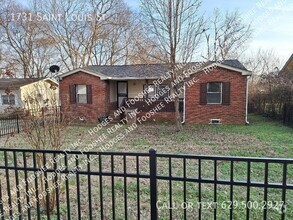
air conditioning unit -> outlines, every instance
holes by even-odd
[[[221,119],[210,119],[209,122],[210,120],[209,124],[221,124]]]

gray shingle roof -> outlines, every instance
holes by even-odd
[[[248,71],[242,63],[238,60],[224,60],[226,61],[222,62],[222,64],[232,67],[236,68],[241,70]]]
[[[124,78],[147,79],[152,79],[158,78],[169,71],[168,65],[166,64],[137,64],[133,65],[94,65],[82,68],[82,70],[88,71],[92,73],[94,73],[98,75],[101,74],[106,77],[119,78]],[[237,60],[226,60],[220,64],[226,65],[241,70],[247,71],[247,69]],[[215,63],[210,61],[203,64],[202,69],[207,66],[213,63]],[[187,64],[187,66],[190,66],[198,64],[200,62],[192,62]],[[66,76],[67,74],[68,73],[63,74]],[[62,77],[63,73],[61,76]]]
[[[168,71],[168,69],[166,65],[162,64],[140,64],[136,65],[121,65],[103,66],[99,66],[97,65],[93,66],[89,66],[83,69],[93,72],[100,73],[108,77],[112,77],[123,78],[127,77],[142,78],[157,78]]]
[[[27,85],[31,83],[36,82],[42,79],[40,78],[0,78],[0,89],[7,89],[8,87],[10,88],[17,89],[25,85]]]

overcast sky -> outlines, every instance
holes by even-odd
[[[274,49],[277,54],[279,54],[284,63],[290,57],[293,52],[293,0],[203,0],[201,10],[207,15],[211,15],[215,7],[225,11],[239,10],[247,23],[253,22],[254,35],[251,43],[249,44],[248,53],[259,48],[268,49]],[[139,10],[139,0],[125,0],[133,10]]]

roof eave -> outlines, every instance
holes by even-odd
[[[82,72],[98,77],[99,77],[104,80],[108,77],[104,75],[103,74],[87,70],[82,68],[78,68],[78,69],[73,70],[66,73],[64,73],[60,75],[59,76],[60,80],[64,79],[63,78],[76,73],[81,71]]]
[[[137,80],[142,79],[140,80],[147,79],[156,79],[160,77],[113,77],[107,76],[103,74],[87,70],[83,69],[84,68],[79,68],[74,70],[73,70],[63,74],[59,75],[59,77],[62,81],[63,78],[78,72],[82,72],[99,77],[100,77],[101,80]]]
[[[216,66],[226,69],[241,73],[241,75],[246,76],[251,76],[252,74],[252,72],[250,71],[237,68],[233,67],[223,64],[216,64]],[[215,66],[215,64],[212,64],[204,68],[205,69],[210,67],[211,66]]]
[[[280,73],[286,72],[285,71],[285,70],[290,63],[292,62],[293,58],[293,53],[288,60],[287,60],[285,64],[280,71]]]
[[[161,77],[104,77],[106,78],[101,78],[101,80],[140,80],[153,79],[157,79]]]
[[[0,90],[6,90],[8,88],[14,90],[18,90],[22,87],[20,86],[6,86],[4,87],[0,87]]]
[[[73,74],[81,71],[82,72],[98,77],[100,77],[101,80],[137,80],[152,79],[156,79],[160,78],[156,76],[152,77],[113,77],[107,76],[103,74],[96,72],[90,71],[82,68],[78,68],[78,69],[73,70],[63,74],[59,75],[60,80],[64,79],[63,78]],[[252,72],[250,71],[237,68],[229,66],[230,65],[220,64],[218,63],[217,62],[216,67],[220,67],[226,69],[241,73],[244,76],[248,76],[252,75]],[[215,63],[212,64],[207,66],[200,70],[199,71],[212,67],[215,68]]]

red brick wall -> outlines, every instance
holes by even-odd
[[[146,120],[146,122],[170,122],[174,123],[176,122],[175,117],[175,113],[173,112],[156,112],[156,114]],[[145,120],[142,117],[146,115],[149,112],[140,112],[137,116],[137,118],[142,118],[139,120]]]
[[[100,78],[92,75],[81,72],[76,73],[71,75],[63,78],[60,82],[59,89],[60,87],[60,95],[61,105],[63,109],[69,110],[72,117],[78,117],[80,116],[85,118],[89,122],[96,122],[99,117],[103,114],[108,114],[110,106],[110,98],[109,85],[108,81],[99,80]],[[70,98],[69,85],[73,84],[79,84],[92,85],[92,104],[70,104]]]
[[[247,77],[243,76],[239,73],[217,67],[217,68],[210,72],[206,74],[203,73],[195,84],[189,87],[186,87],[186,123],[207,124],[209,123],[209,119],[221,119],[223,124],[245,124],[246,102],[246,83]],[[207,83],[210,82],[231,82],[230,105],[212,104],[200,105],[200,83]]]

